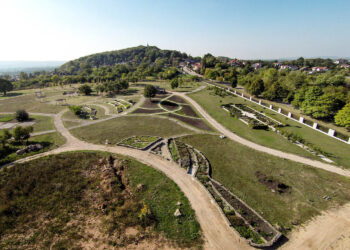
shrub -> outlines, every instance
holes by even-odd
[[[16,113],[16,117],[17,121],[21,122],[28,121],[29,119],[29,114],[24,110],[17,110]]]
[[[74,105],[70,105],[72,106],[69,106],[69,108],[75,115],[79,116],[81,114],[82,110],[82,106],[76,105],[78,106]]]
[[[92,90],[90,86],[86,84],[83,85],[78,88],[79,92],[86,95],[90,95],[92,91]]]

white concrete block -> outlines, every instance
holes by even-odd
[[[335,130],[331,129],[330,130],[329,128],[328,135],[333,136],[335,135]]]
[[[273,105],[271,103],[270,108],[271,109],[273,109]]]
[[[278,113],[281,113],[282,109],[280,108],[278,108]]]
[[[290,111],[288,114],[289,119],[290,118],[292,118],[292,113]]]
[[[314,123],[313,126],[314,129],[317,129],[318,125],[317,123]]]
[[[304,118],[302,117],[300,117],[299,120],[300,123],[304,123]]]

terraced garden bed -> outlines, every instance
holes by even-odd
[[[160,140],[162,138],[155,136],[134,136],[125,139],[119,143],[117,144],[120,146],[124,146],[139,149],[143,150],[148,148],[148,147],[152,145],[156,142]]]

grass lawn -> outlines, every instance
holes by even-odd
[[[22,155],[17,155],[16,152],[17,150],[26,147],[24,146],[10,146],[11,149],[7,155],[2,157],[0,160],[0,166],[17,160],[23,158],[36,154],[51,150],[57,148],[65,143],[65,139],[57,132],[53,132],[55,133],[52,133],[36,136],[30,138],[29,141],[32,144],[39,143],[43,145],[45,147],[41,150],[36,152],[26,153]]]
[[[20,109],[24,109],[28,112],[39,113],[48,113],[52,114],[57,113],[66,108],[65,106],[50,104],[38,101],[34,95],[24,95],[26,96],[22,96],[14,98],[2,100],[0,100],[0,112],[15,112]]]
[[[287,140],[281,136],[271,131],[259,130],[255,130],[250,128],[245,124],[239,120],[230,116],[228,112],[221,108],[221,105],[231,103],[241,103],[248,104],[248,101],[244,102],[242,98],[232,96],[228,96],[222,97],[212,94],[212,91],[205,89],[204,90],[194,93],[188,95],[197,102],[215,119],[227,128],[232,131],[238,135],[256,143],[290,153],[292,153],[306,157],[316,159],[320,159],[315,156],[292,143]]]
[[[215,96],[217,100],[222,100],[222,104],[229,103],[243,103],[259,111],[262,111],[267,114],[271,117],[283,123],[289,125],[281,129],[286,130],[297,134],[303,138],[307,141],[315,145],[325,152],[329,154],[328,158],[332,160],[337,164],[345,168],[350,168],[350,145],[339,141],[321,133],[316,131],[297,122],[287,118],[275,112],[271,111],[267,108],[262,107],[254,104],[239,97],[235,97],[227,96],[223,98]],[[247,136],[249,135],[239,132],[238,126],[234,127],[233,124],[230,128],[228,122],[226,126],[223,120],[222,124],[231,129],[243,137]],[[283,151],[289,152],[283,148],[281,143],[281,148],[274,146],[275,143],[273,144],[267,140],[266,144],[256,141],[255,142],[274,148],[280,149]],[[205,89],[205,96],[214,97],[211,95],[207,95],[208,91]],[[248,140],[254,141],[254,137],[247,137]],[[305,155],[299,154],[305,156],[311,155],[307,151]],[[193,94],[194,99],[197,98],[200,100],[200,97],[195,97],[194,98],[195,94]],[[321,160],[318,157],[314,159]],[[209,112],[210,107],[206,110]],[[265,132],[264,130],[259,132]],[[292,148],[295,148],[294,144]],[[218,118],[214,117],[219,121]],[[282,138],[281,140],[286,140]],[[299,151],[302,150],[298,148]]]
[[[122,167],[119,173],[123,176],[105,176],[102,171],[104,163],[98,162],[110,154],[99,152],[69,152],[38,159],[8,168],[0,172],[0,192],[5,195],[1,196],[0,231],[1,239],[0,248],[18,248],[41,249],[52,247],[54,249],[80,248],[90,241],[92,237],[94,242],[105,249],[110,248],[126,248],[130,244],[134,245],[135,240],[143,241],[138,235],[143,234],[144,241],[163,235],[173,245],[179,247],[200,248],[202,244],[200,227],[188,200],[175,183],[158,171],[151,168],[132,159],[114,155],[115,161],[119,162],[114,168]],[[182,203],[181,209],[183,216],[178,220],[173,215],[178,201]],[[133,236],[126,235],[128,227],[140,233]],[[139,183],[145,187],[141,190],[137,188]],[[102,212],[100,205],[105,204]]]
[[[30,115],[30,119],[31,117],[35,123],[33,126],[34,131],[32,132],[38,132],[50,130],[54,130],[55,129],[53,121],[54,117],[44,116]]]
[[[193,134],[194,132],[179,125],[172,121],[162,118],[150,116],[125,116],[83,127],[71,130],[72,134],[85,141],[102,144],[108,139],[111,144],[115,144],[128,137],[145,135],[154,136],[167,137],[184,134]]]
[[[246,202],[273,225],[277,224],[286,228],[292,228],[294,224],[301,224],[318,214],[322,211],[337,205],[341,205],[350,201],[350,180],[344,177],[318,169],[310,167],[287,160],[283,160],[251,149],[233,141],[226,139],[220,139],[219,136],[209,135],[193,135],[179,138],[182,141],[193,146],[203,152],[210,162],[212,167],[212,177],[223,184],[227,188]],[[290,186],[290,193],[279,194],[278,192],[272,192],[265,184],[260,183],[256,175],[257,170],[269,177]],[[325,196],[332,198],[328,201],[322,198]]]
[[[183,82],[179,87],[175,89],[171,89],[170,83],[169,81],[161,80],[157,80],[159,81],[143,82],[138,82],[135,84],[139,87],[142,87],[142,85],[153,85],[161,87],[159,88],[164,88],[168,91],[181,92],[186,92],[194,90],[205,84],[202,82]]]
[[[33,133],[44,131],[53,130],[55,129],[53,122],[53,117],[46,116],[30,115],[31,122],[35,122],[33,126]],[[18,122],[15,118],[15,114],[10,114],[8,115],[4,115],[0,116],[0,123],[1,121],[6,122],[12,122],[16,123]]]
[[[13,114],[2,114],[4,115],[0,115],[0,122],[9,122],[13,120],[15,120],[15,115]]]

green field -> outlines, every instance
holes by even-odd
[[[212,117],[223,125],[227,128],[232,131],[238,135],[256,143],[273,148],[286,152],[297,154],[306,157],[315,159],[319,159],[314,156],[308,152],[295,145],[287,140],[281,136],[271,131],[259,130],[250,129],[248,126],[239,120],[230,116],[228,112],[221,108],[221,105],[231,103],[241,103],[248,104],[248,101],[244,102],[242,98],[230,96],[221,97],[213,94],[211,90],[206,89],[189,95],[192,98],[204,108]]]
[[[2,192],[0,208],[0,234],[2,239],[0,243],[0,249],[15,248],[38,249],[51,248],[56,249],[79,248],[93,237],[96,245],[112,248],[112,247],[123,248],[135,243],[136,238],[140,241],[157,238],[162,234],[164,243],[180,247],[200,247],[202,244],[200,227],[189,202],[177,185],[163,174],[132,159],[118,156],[113,156],[123,167],[123,176],[120,180],[117,176],[108,184],[109,177],[103,176],[99,160],[109,156],[105,153],[87,152],[70,152],[34,160],[0,171],[0,194]],[[182,202],[181,210],[183,215],[180,219],[176,219],[173,214],[177,207],[176,202]],[[125,237],[128,227],[140,232],[134,236]],[[100,208],[100,204],[105,204],[103,213]],[[140,190],[136,187],[140,184],[144,187]],[[91,235],[92,229],[99,233]],[[141,239],[140,234],[145,235]],[[111,191],[107,189],[110,185]]]
[[[209,135],[193,135],[180,138],[181,141],[193,146],[203,152],[210,162],[212,167],[212,177],[216,180],[220,182],[252,207],[272,224],[282,226],[282,230],[286,233],[295,225],[300,225],[322,211],[338,205],[344,204],[350,201],[350,180],[344,177],[338,175],[272,156],[256,151],[228,139],[220,139],[219,136]],[[259,171],[267,176],[271,179],[276,180],[290,187],[290,192],[281,194],[274,192],[264,184],[259,182],[255,172]],[[323,196],[329,196],[331,200],[325,200]]]
[[[73,135],[85,141],[102,144],[108,139],[110,144],[115,144],[128,137],[145,135],[154,136],[167,137],[184,134],[193,134],[194,132],[179,125],[172,121],[162,118],[151,116],[123,116],[125,117],[120,117],[110,120],[71,130]]]

